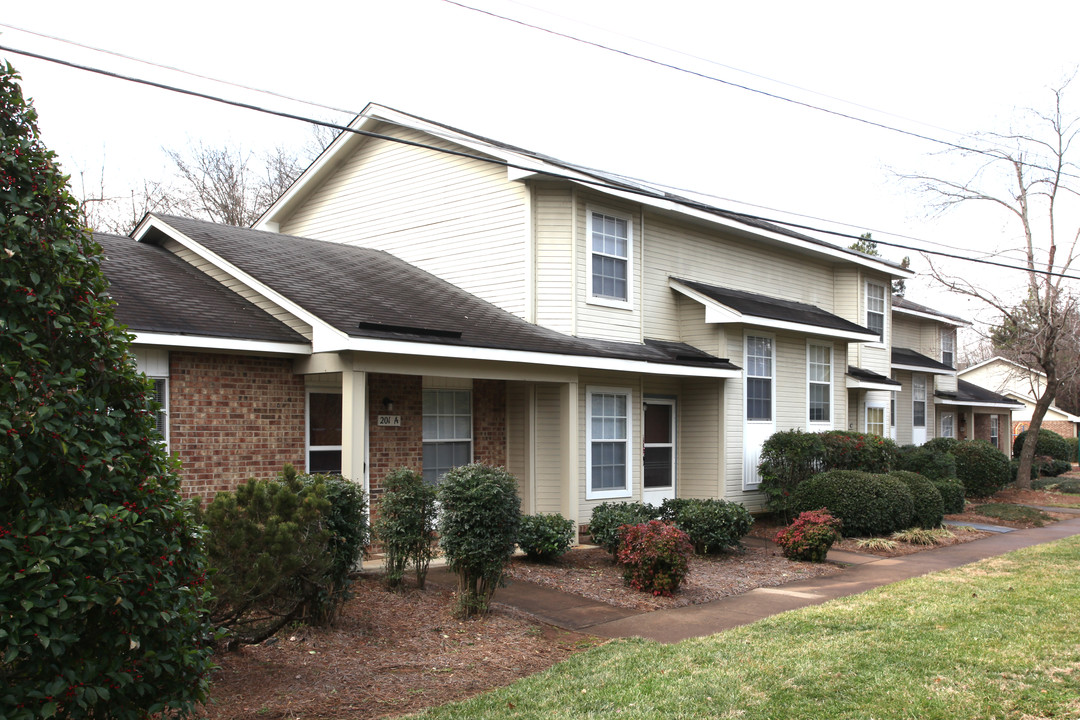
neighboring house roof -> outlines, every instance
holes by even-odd
[[[774,223],[669,192],[660,186],[568,162],[488,138],[441,123],[372,103],[349,124],[352,130],[368,133],[380,123],[388,123],[430,134],[469,149],[479,156],[490,157],[508,166],[509,178],[517,180],[534,175],[559,178],[612,195],[699,220],[705,220],[754,237],[771,239],[834,258],[840,257],[897,277],[911,277],[915,274],[897,263],[846,248]],[[339,165],[347,153],[366,138],[354,132],[342,132],[339,136],[262,216],[253,227],[264,229],[276,229],[276,223],[289,212],[291,207]]]
[[[850,389],[884,390],[894,392],[899,391],[902,386],[900,382],[869,370],[848,365],[847,372],[848,377],[847,386]]]
[[[101,266],[110,284],[110,294],[117,303],[115,318],[134,332],[143,333],[237,339],[278,343],[307,343],[306,338],[253,304],[220,284],[166,250],[125,237],[96,233],[94,237],[106,254]]]
[[[971,322],[959,317],[953,316],[914,302],[902,296],[896,295],[892,295],[892,305],[894,312],[926,318],[952,325],[961,326],[970,326]]]
[[[349,337],[435,345],[480,348],[636,361],[736,372],[739,367],[684,343],[648,341],[642,344],[576,338],[530,323],[388,253],[355,246],[224,225],[175,216],[153,214],[138,235],[146,242],[176,231],[247,276]]]
[[[1045,373],[1037,370],[1028,368],[1016,362],[1000,356],[996,356],[959,371],[958,377],[973,376],[984,382],[990,380],[998,384],[998,390],[1006,395],[1019,401],[1026,407],[1033,409],[1036,403],[1036,397],[1031,386],[1032,382],[1041,387],[1035,392],[1040,392]],[[1080,417],[1072,414],[1053,404],[1046,411],[1069,422],[1080,422]],[[995,377],[995,369],[991,366],[1001,366],[1002,374]]]
[[[898,369],[904,369],[935,374],[955,374],[955,369],[945,364],[907,348],[893,347],[892,352],[892,367]]]
[[[1046,377],[1044,372],[1034,369],[1028,368],[1016,362],[1000,356],[995,356],[988,359],[962,369],[959,373],[967,373],[994,364],[1001,364],[1010,365],[1018,371],[1024,373],[1028,373],[1042,377]]]
[[[958,379],[956,392],[940,391],[934,392],[937,404],[954,405],[1001,407],[1009,409],[1022,408],[1024,404],[964,380]]]
[[[780,299],[760,294],[726,288],[695,281],[671,277],[672,288],[693,297],[696,293],[720,305],[711,309],[707,303],[706,322],[738,322],[814,332],[854,340],[875,341],[879,339],[878,334],[866,328],[810,304]],[[710,316],[709,309],[716,311]]]

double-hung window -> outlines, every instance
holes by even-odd
[[[587,212],[588,224],[587,235],[590,246],[590,278],[589,301],[620,307],[629,307],[631,299],[632,277],[632,267],[633,225],[630,217],[589,208]]]
[[[631,494],[630,473],[631,420],[630,413],[632,395],[630,389],[591,387],[587,389],[587,450],[588,454],[586,495],[587,499],[597,499],[617,497],[627,497]]]
[[[919,374],[912,374],[912,402],[913,418],[912,423],[913,427],[926,427],[926,380],[925,375]]]
[[[956,345],[956,339],[955,330],[951,329],[943,329],[941,333],[941,362],[950,367],[954,367]]]
[[[435,484],[451,469],[472,462],[472,424],[471,391],[455,389],[424,389],[423,394],[423,477],[426,483]]]
[[[832,366],[832,347],[827,345],[808,343],[807,349],[808,363],[808,420],[810,424],[831,424]]]
[[[771,421],[773,417],[773,358],[772,337],[746,336],[746,420],[751,422],[760,421]]]
[[[866,327],[879,335],[879,339],[884,340],[885,318],[887,293],[884,285],[872,282],[866,282]]]
[[[153,385],[151,399],[161,405],[155,413],[155,423],[157,431],[159,432],[164,443],[168,448],[169,434],[168,411],[168,379],[160,377],[151,377],[150,380]]]
[[[307,468],[309,473],[327,473],[340,474],[342,469],[342,395],[336,392],[313,392],[308,392],[307,455]]]
[[[998,415],[990,415],[990,443],[996,447],[1000,447],[999,442],[1000,437],[999,432],[999,419]]]

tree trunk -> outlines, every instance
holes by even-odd
[[[1021,451],[1015,484],[1018,489],[1030,489],[1032,485],[1031,469],[1035,455],[1039,431],[1042,422],[1046,413],[1053,401],[1056,394],[1057,379],[1048,376],[1046,386],[1042,394],[1038,399],[1027,432]]]

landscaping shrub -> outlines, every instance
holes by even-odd
[[[117,324],[107,282],[100,269],[102,249],[83,231],[77,207],[54,156],[40,141],[35,110],[24,101],[17,74],[8,63],[0,63],[0,329],[0,609],[0,715],[7,720],[54,717],[116,719],[190,715],[207,696],[214,630],[205,613],[207,563],[201,531],[190,504],[179,499],[180,479],[157,430],[150,384],[137,370],[128,333]]]
[[[1072,462],[1077,456],[1072,450],[1069,443],[1059,434],[1048,429],[1040,428],[1038,432],[1035,455],[1040,456],[1048,456],[1053,459]],[[1014,457],[1019,457],[1025,440],[1031,430],[1025,430],[1015,437],[1012,450]]]
[[[635,525],[659,518],[659,511],[654,505],[638,502],[603,502],[596,506],[593,510],[589,525],[589,533],[594,544],[601,546],[613,555],[617,552],[619,543],[619,528],[625,525]]]
[[[1080,461],[1080,456],[1078,456],[1078,452],[1080,452],[1080,438],[1076,437],[1067,437],[1069,438],[1064,438],[1068,447],[1069,457],[1066,459],[1071,463]]]
[[[763,445],[760,457],[759,470],[761,481],[759,488],[767,497],[766,507],[786,521],[790,516],[790,499],[797,486],[816,473],[824,469],[825,446],[820,433],[807,433],[797,429],[773,433]]]
[[[624,580],[631,587],[657,595],[670,596],[678,589],[689,569],[689,560],[694,552],[688,535],[676,527],[657,520],[651,520],[645,523],[623,526],[620,532],[621,540],[616,558],[624,569]]]
[[[823,562],[834,542],[841,537],[842,521],[829,513],[825,508],[813,511],[805,511],[799,514],[795,521],[774,536],[774,541],[780,546],[785,557],[795,560],[815,562]]]
[[[328,583],[317,595],[305,612],[307,619],[316,624],[328,625],[336,619],[338,610],[350,596],[349,591],[352,576],[370,541],[366,494],[358,483],[337,475],[298,474],[293,465],[285,464],[281,476],[287,480],[292,476],[309,487],[320,482],[324,488],[324,497],[329,503],[329,508],[324,517],[325,527],[329,531],[328,548],[332,560],[327,578]]]
[[[1042,474],[1048,477],[1055,477],[1068,472],[1072,469],[1072,464],[1068,461],[1052,459],[1041,469]]]
[[[845,470],[832,470],[814,476],[799,486],[794,497],[794,509],[799,512],[824,508],[843,522],[842,531],[846,536],[885,535],[911,526],[914,513],[914,501],[908,487],[900,481],[884,475]]]
[[[437,495],[440,506],[440,543],[446,557],[447,567],[458,576],[458,613],[463,618],[487,614],[491,597],[502,580],[504,570],[514,551],[520,526],[520,504],[516,479],[504,469],[475,463],[451,469],[439,483]]]
[[[1041,479],[1033,481],[1032,485],[1033,489],[1048,490],[1056,492],[1072,494],[1080,494],[1080,479],[1071,478],[1059,479]]]
[[[921,447],[928,449],[935,452],[948,453],[952,454],[955,449],[961,442],[954,438],[939,437],[931,439],[924,443]]]
[[[894,441],[873,434],[839,430],[823,432],[821,437],[825,447],[823,469],[853,470],[871,473],[886,473],[893,469],[898,456],[898,449]]]
[[[409,567],[414,569],[418,587],[423,589],[429,564],[436,551],[436,486],[424,482],[421,474],[407,468],[398,468],[388,473],[384,479],[375,526],[375,532],[382,546],[385,569],[383,581],[388,589],[400,588]]]
[[[917,473],[906,471],[892,471],[888,476],[903,482],[911,492],[914,504],[913,523],[919,527],[927,529],[935,528],[941,525],[944,514],[944,503],[942,495],[932,481]]]
[[[1018,477],[1019,465],[1019,460],[1014,458],[1010,461],[1009,470],[1009,481],[1015,483]],[[1030,468],[1030,477],[1033,482],[1040,477],[1040,466],[1037,458],[1034,457]]]
[[[575,525],[573,521],[557,513],[549,514],[526,515],[522,517],[518,535],[518,547],[531,560],[546,562],[557,559],[573,546],[575,531]]]
[[[951,453],[940,450],[933,446],[924,445],[920,446],[907,445],[899,448],[899,456],[893,469],[914,472],[932,480],[956,478],[956,459]]]
[[[994,494],[1010,481],[1010,469],[1009,458],[990,443],[982,440],[972,440],[957,443],[952,453],[956,459],[957,467],[957,478],[963,483],[967,497],[986,497]]]
[[[965,489],[962,483],[958,480],[954,478],[947,479],[931,480],[931,481],[940,494],[943,502],[943,510],[944,514],[952,514],[964,512],[965,504]]]
[[[728,548],[739,546],[742,538],[748,533],[753,522],[753,518],[748,510],[741,504],[720,499],[696,499],[685,498],[665,500],[660,509],[661,520],[680,528],[687,534],[696,552],[700,554],[720,552]]]
[[[236,642],[260,643],[289,623],[304,619],[304,609],[317,603],[319,592],[329,592],[333,558],[329,551],[331,534],[324,521],[331,507],[325,496],[325,485],[318,480],[306,486],[294,475],[289,478],[248,480],[232,492],[219,492],[205,510],[204,519],[207,529],[207,551],[215,573],[213,580],[214,602],[211,608],[211,619],[218,625],[226,629]]]

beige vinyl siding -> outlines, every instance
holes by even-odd
[[[639,342],[643,339],[641,319],[641,298],[642,226],[639,206],[616,199],[575,191],[575,216],[574,229],[577,251],[574,258],[576,285],[575,299],[576,305],[576,320],[574,334],[583,337],[630,342]],[[590,248],[591,240],[587,236],[587,210],[606,211],[629,217],[632,224],[632,252],[629,270],[630,274],[631,292],[629,297],[630,309],[610,307],[589,302],[592,277]]]
[[[956,375],[935,375],[933,384],[936,391],[955,393],[958,388],[958,381]]]
[[[848,364],[848,344],[837,340],[833,345],[833,373],[832,380],[833,384],[832,428],[836,430],[848,429],[849,423],[847,400],[846,376]]]
[[[532,384],[518,382],[507,382],[506,387],[507,410],[506,414],[507,430],[507,469],[518,481],[518,485],[522,512],[528,514],[534,513],[531,468],[533,424],[531,414]]]
[[[719,357],[724,357],[723,334],[722,327],[717,324],[705,324],[705,307],[700,303],[681,294],[677,294],[677,304],[679,320],[675,334],[667,335],[662,332],[664,328],[656,326],[658,333],[647,335],[651,338],[680,341],[685,342],[704,351]]]
[[[839,316],[864,327],[866,318],[860,316],[861,300],[861,274],[855,266],[839,265],[834,268],[833,276],[834,280],[834,312]]]
[[[542,513],[562,512],[562,494],[563,474],[561,465],[563,429],[560,404],[560,385],[545,383],[535,385],[535,406],[536,410],[535,431],[535,483],[536,493],[535,512]],[[582,522],[587,522],[587,517],[583,516]]]
[[[921,323],[913,322],[905,315],[893,313],[893,343],[895,347],[911,349],[932,357],[924,348],[924,340]]]
[[[363,143],[279,225],[283,233],[385,250],[521,317],[525,317],[527,221],[524,185],[507,180],[505,168],[497,164],[457,157],[383,140],[371,139]],[[379,125],[374,131],[439,147],[464,151],[462,147],[420,132],[391,125]]]
[[[714,379],[685,379],[682,384],[678,405],[679,430],[677,447],[678,461],[677,496],[703,499],[724,497],[723,430],[723,381]]]
[[[161,245],[167,250],[197,269],[231,290],[310,340],[312,339],[312,330],[311,326],[264,297],[243,283],[174,240],[168,239]]]
[[[568,334],[573,334],[574,328],[572,193],[569,187],[543,183],[532,186],[532,197],[536,269],[535,316],[537,324]]]
[[[646,309],[644,335],[651,338],[674,338],[679,331],[680,316],[677,295],[669,286],[669,277],[677,277],[778,298],[812,304],[830,312],[834,312],[833,270],[830,266],[789,251],[781,251],[761,243],[754,243],[675,220],[663,214],[646,212],[644,219],[644,236],[641,243],[644,260],[642,300]]]

